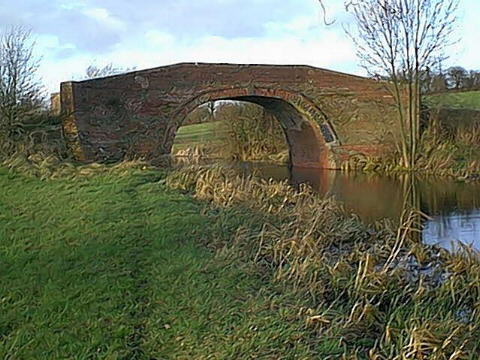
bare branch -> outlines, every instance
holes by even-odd
[[[327,13],[326,8],[323,2],[323,0],[318,0],[321,8],[322,9],[323,19],[324,24],[328,26],[333,25],[335,22],[335,20],[333,20],[330,22],[327,21]]]
[[[42,103],[44,99],[43,87],[37,75],[40,60],[34,56],[33,51],[35,43],[31,39],[31,34],[30,30],[20,27],[12,27],[0,34],[0,130],[3,134],[16,131],[16,128],[21,125],[24,120],[25,115],[37,109]]]
[[[390,80],[397,105],[398,113],[402,135],[402,149],[403,165],[409,168],[413,167],[415,162],[420,125],[421,92],[428,87],[422,85],[426,73],[440,61],[446,58],[445,51],[447,47],[453,43],[452,38],[459,0],[345,0],[345,9],[352,14],[356,22],[356,32],[347,32],[356,45],[357,53],[362,65],[370,75]],[[457,81],[456,86],[461,86]]]
[[[91,79],[98,78],[115,75],[121,74],[130,71],[134,71],[136,68],[124,68],[116,66],[112,63],[110,63],[102,67],[99,67],[93,64],[88,66],[85,72],[85,79]]]

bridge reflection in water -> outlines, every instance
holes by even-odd
[[[406,203],[428,215],[429,219],[424,220],[422,238],[427,244],[437,244],[445,248],[450,249],[460,242],[480,250],[480,183],[461,183],[446,179],[401,177],[372,174],[353,173],[316,169],[289,168],[285,166],[263,165],[248,163],[243,163],[241,167],[245,173],[254,173],[261,177],[282,180],[288,179],[293,185],[307,183],[323,197],[334,197],[345,205],[346,209],[359,215],[364,221],[371,222],[385,218],[399,219]]]

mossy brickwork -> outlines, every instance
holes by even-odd
[[[62,111],[65,115],[64,128],[70,147],[77,158],[83,161],[114,161],[133,156],[140,156],[153,160],[170,153],[176,132],[188,113],[200,105],[213,100],[240,100],[259,104],[279,120],[285,132],[293,166],[336,168],[353,154],[376,154],[392,146],[397,133],[395,115],[392,100],[383,83],[361,77],[305,66],[242,65],[224,64],[179,64],[86,81],[62,83],[61,90]]]

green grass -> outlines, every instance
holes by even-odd
[[[221,143],[226,141],[227,137],[225,125],[220,120],[215,122],[210,122],[199,124],[181,126],[176,134],[174,146],[177,149],[185,147],[189,147],[205,145],[207,143]]]
[[[427,103],[443,107],[451,108],[456,109],[461,109],[480,110],[480,91],[470,91],[466,92],[450,92],[427,96]]]
[[[203,214],[202,205],[185,196],[167,189],[157,181],[163,176],[157,172],[136,170],[126,176],[101,175],[88,178],[40,181],[0,169],[0,359],[179,359],[309,358],[313,356],[303,325],[292,313],[289,301],[261,278],[257,270],[239,261],[216,256],[204,246],[212,236],[229,236],[229,229],[235,229],[242,220],[236,215],[215,235],[214,214]],[[334,347],[339,352],[338,345],[325,344]]]
[[[113,166],[87,165],[61,179],[55,172],[45,181],[0,169],[0,279],[0,359],[324,359],[411,358],[442,360],[458,355],[466,359],[478,359],[479,262],[475,253],[451,255],[421,245],[413,239],[398,237],[388,221],[368,229],[357,217],[346,214],[333,200],[322,200],[306,189],[296,191],[286,184],[238,177],[232,169],[191,167],[167,174],[138,163],[125,163]],[[438,284],[427,275],[390,265],[412,256],[418,264],[441,264],[449,278]],[[61,174],[72,168],[64,164],[56,166]]]

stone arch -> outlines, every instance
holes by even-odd
[[[250,89],[243,87],[231,88],[207,90],[194,96],[179,106],[179,110],[174,115],[167,128],[162,146],[165,153],[170,153],[176,133],[187,115],[197,107],[210,101],[229,100],[251,102],[263,107],[279,121],[285,133],[286,140],[289,148],[291,165],[298,167],[330,167],[328,144],[338,144],[338,140],[333,129],[326,116],[315,104],[302,94],[279,89],[255,88]]]

